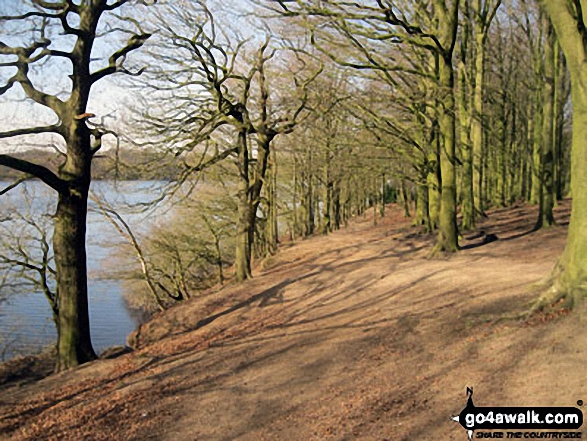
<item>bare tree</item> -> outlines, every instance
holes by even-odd
[[[51,220],[49,215],[41,213],[50,207],[33,208],[35,195],[24,193],[22,197],[25,201],[24,206],[14,207],[9,205],[3,207],[3,212],[11,212],[6,217],[0,220],[1,251],[0,256],[0,292],[7,292],[18,293],[30,291],[41,291],[49,303],[52,313],[52,318],[56,328],[58,330],[59,307],[59,301],[56,288],[56,273],[53,253],[51,245]]]
[[[278,80],[272,64],[278,51],[285,54],[287,48],[277,48],[268,37],[260,44],[247,41],[229,28],[217,25],[213,14],[204,1],[195,1],[180,7],[169,4],[159,12],[156,21],[161,30],[157,38],[159,49],[153,53],[154,58],[166,66],[156,72],[151,86],[162,97],[171,92],[175,101],[169,105],[144,117],[145,121],[154,120],[161,136],[175,151],[175,155],[185,159],[198,158],[196,167],[186,167],[185,177],[231,156],[235,157],[238,173],[236,188],[237,197],[236,280],[243,280],[251,276],[251,249],[254,238],[255,223],[269,162],[271,144],[277,136],[290,133],[307,113],[307,87],[320,72],[319,66],[313,69],[305,64],[298,52],[293,58],[297,71],[287,73],[282,70]],[[284,83],[286,79],[291,83],[290,92],[283,94],[284,87],[276,88],[274,83]]]
[[[63,139],[65,149],[60,167],[55,171],[42,165],[7,154],[0,155],[0,165],[34,176],[56,191],[58,200],[54,221],[53,250],[54,248],[59,308],[58,345],[58,370],[69,369],[96,357],[90,338],[87,289],[86,246],[86,219],[92,160],[101,147],[105,131],[88,121],[95,116],[88,111],[88,102],[93,86],[105,77],[118,73],[140,74],[141,70],[131,71],[124,67],[124,61],[131,52],[141,47],[151,34],[142,32],[136,21],[130,21],[125,24],[114,24],[115,12],[127,5],[141,3],[128,0],[110,1],[106,0],[60,1],[33,0],[18,12],[0,17],[1,23],[9,23],[24,31],[22,41],[10,44],[0,41],[0,52],[4,83],[0,88],[0,94],[5,94],[16,85],[20,85],[28,100],[52,112],[55,122],[46,125],[2,131],[1,139],[40,134],[54,134]],[[112,51],[101,67],[95,67],[97,41],[102,34],[126,36],[126,42],[119,42],[119,48]],[[68,89],[67,93],[50,93],[51,79],[56,74],[63,75],[60,86]],[[33,76],[34,69],[52,66],[50,61],[56,61],[61,69],[53,65],[53,71],[45,71],[43,76]],[[14,41],[7,35],[3,35],[3,41]],[[108,16],[112,17],[109,22],[102,19]],[[37,85],[45,83],[45,90]]]

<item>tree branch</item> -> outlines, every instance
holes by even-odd
[[[66,190],[67,186],[66,183],[46,167],[21,159],[5,154],[0,154],[0,165],[8,167],[21,172],[29,174],[39,179],[58,192],[62,192]]]
[[[130,0],[119,0],[112,4],[107,4],[107,0],[104,0],[104,5],[105,3],[104,9],[109,11],[114,10],[120,7],[129,1]]]
[[[60,126],[56,125],[49,125],[45,126],[31,128],[19,129],[11,130],[13,131],[0,132],[0,139],[8,138],[18,136],[34,134],[47,133],[56,133],[61,134]]]
[[[108,66],[92,74],[90,80],[92,84],[109,75],[119,72],[130,74],[130,72],[118,65],[118,60],[122,59],[123,61],[128,53],[141,47],[152,34],[145,33],[140,35],[134,34],[129,40],[126,46],[117,51],[109,57],[109,62]],[[144,69],[140,69],[135,75],[140,75]]]
[[[24,14],[15,16],[0,16],[0,21],[21,20],[26,19],[32,17],[55,18],[60,18],[60,14],[53,14],[36,11],[31,11]]]
[[[44,0],[33,0],[33,4],[45,9],[57,11],[60,11],[69,6],[67,5],[73,2],[67,1],[63,0],[56,2],[51,2]]]
[[[22,183],[30,179],[30,176],[26,176],[20,179],[19,179],[1,190],[0,191],[0,196],[5,194],[15,188]]]

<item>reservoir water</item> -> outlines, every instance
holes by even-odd
[[[91,332],[94,349],[99,352],[110,346],[124,344],[127,336],[140,322],[141,314],[128,308],[123,295],[125,287],[120,274],[139,267],[130,257],[132,253],[125,240],[108,220],[96,209],[96,204],[90,203],[94,208],[88,214],[87,247],[89,282],[89,300]],[[19,278],[4,280],[0,287],[0,361],[9,359],[17,355],[31,354],[56,341],[56,333],[47,299],[40,290],[23,283],[19,286]],[[13,245],[26,221],[14,213],[28,213],[33,220],[44,220],[50,227],[51,223],[47,215],[54,212],[57,194],[40,182],[30,181],[0,197],[0,218],[5,237],[0,238],[0,253],[4,255],[10,254],[9,246]],[[145,232],[157,217],[151,211],[138,210],[136,205],[158,199],[163,183],[138,181],[119,182],[97,181],[91,184],[93,192],[117,210],[132,227],[135,233]],[[4,188],[10,183],[2,182],[0,188]]]

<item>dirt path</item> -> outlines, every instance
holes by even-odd
[[[547,405],[574,406],[579,399],[586,401],[587,325],[579,314],[526,323],[503,318],[524,311],[536,294],[536,284],[548,274],[564,246],[566,230],[561,227],[529,234],[535,215],[532,208],[518,208],[493,212],[482,228],[501,239],[479,247],[481,239],[463,240],[464,250],[446,261],[426,259],[432,238],[416,235],[395,209],[376,228],[368,218],[330,236],[310,239],[284,249],[254,280],[172,309],[140,329],[134,352],[112,360],[105,360],[23,387],[7,387],[0,392],[0,435],[10,439],[312,440],[466,440],[464,429],[448,419],[464,407],[466,385],[475,387],[476,405]],[[569,203],[559,206],[556,217],[563,226],[568,221]]]

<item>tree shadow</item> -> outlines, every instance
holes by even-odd
[[[293,283],[306,279],[319,274],[319,270],[293,279],[287,279],[260,293],[252,296],[247,299],[232,306],[218,313],[198,321],[195,326],[184,330],[188,332],[199,329],[213,322],[219,318],[244,308],[260,300],[260,307],[264,307],[276,303],[283,303],[283,291],[285,288]]]

